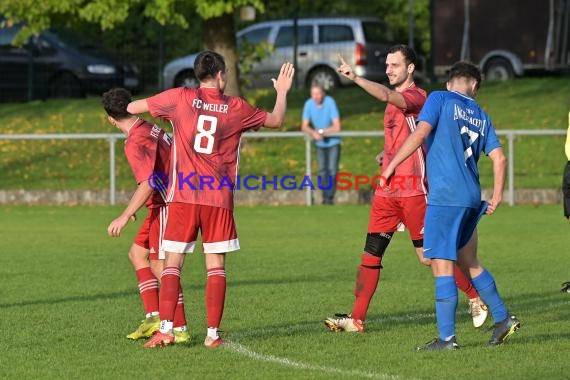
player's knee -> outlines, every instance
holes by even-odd
[[[388,246],[393,235],[393,232],[387,233],[368,233],[366,239],[364,251],[374,256],[382,258],[384,254],[386,249]]]
[[[150,260],[150,268],[153,275],[157,278],[160,283],[161,280],[162,272],[164,268],[163,264],[163,260]]]
[[[130,261],[135,268],[136,268],[146,263],[148,263],[148,253],[143,249],[136,249],[139,247],[131,247],[131,248],[128,255]]]

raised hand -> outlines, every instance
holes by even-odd
[[[344,59],[341,54],[338,54],[339,59],[341,63],[341,65],[337,68],[337,72],[351,80],[354,81],[356,77],[356,75],[353,70],[353,69]]]
[[[273,78],[272,79],[274,87],[277,92],[288,92],[292,85],[292,81],[295,71],[294,67],[291,63],[287,62],[282,65],[280,72],[277,79]]]

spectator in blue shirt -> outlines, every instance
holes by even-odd
[[[310,91],[311,98],[305,101],[302,118],[302,131],[304,132],[314,140],[317,150],[317,155],[319,182],[319,186],[323,191],[323,204],[328,205],[334,204],[334,199],[336,188],[336,176],[338,172],[341,146],[341,137],[337,137],[331,136],[341,131],[340,116],[335,100],[330,96],[326,95],[324,88],[317,84],[312,84]]]

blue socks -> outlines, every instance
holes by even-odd
[[[455,315],[458,302],[458,293],[454,276],[443,276],[441,277],[435,277],[435,286],[436,290],[435,294],[436,302],[436,316],[440,340],[448,340],[455,335]]]
[[[454,276],[444,276],[435,278],[436,315],[440,340],[448,340],[455,335],[455,315],[458,302],[458,294]],[[496,324],[508,318],[508,312],[503,302],[498,293],[494,279],[486,269],[480,275],[472,279],[473,284],[477,290],[482,300],[487,304]]]
[[[480,275],[472,279],[472,283],[478,292],[481,298],[487,305],[493,317],[495,324],[508,318],[508,312],[501,298],[498,293],[493,276],[485,269]]]

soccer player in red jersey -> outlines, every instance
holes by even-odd
[[[333,331],[363,332],[369,304],[376,290],[382,267],[382,259],[394,233],[402,222],[408,229],[420,263],[430,266],[430,260],[423,257],[423,241],[424,219],[426,207],[427,185],[425,166],[425,151],[422,145],[417,151],[400,165],[396,174],[389,185],[375,190],[364,249],[358,269],[355,290],[355,301],[351,314],[338,314],[325,320],[325,325]],[[404,45],[395,45],[389,49],[386,61],[386,73],[393,90],[381,84],[367,80],[357,75],[351,66],[341,58],[341,65],[337,71],[351,80],[380,101],[387,103],[384,118],[385,143],[382,164],[384,168],[388,165],[400,147],[416,126],[415,120],[424,104],[427,96],[425,91],[415,85],[413,78],[416,56],[412,49]],[[475,326],[478,327],[484,323],[487,315],[486,307],[481,301],[475,289],[457,266],[455,271],[457,286],[466,293],[470,300],[470,308]]]
[[[103,94],[102,101],[108,116],[108,121],[126,134],[124,150],[138,186],[128,205],[120,216],[111,222],[108,228],[108,235],[117,238],[130,219],[135,219],[135,212],[145,204],[149,210],[129,251],[129,258],[136,272],[140,294],[146,313],[146,317],[137,330],[126,337],[135,340],[149,337],[158,330],[160,322],[159,313],[159,279],[163,269],[164,253],[161,240],[167,215],[167,209],[165,201],[167,184],[159,182],[163,179],[152,174],[168,173],[170,166],[171,139],[161,128],[127,112],[127,106],[132,101],[130,93],[122,88],[115,88]],[[177,299],[174,321],[174,328],[177,344],[189,341],[189,334],[187,330],[182,293],[181,291]]]
[[[180,273],[186,253],[193,253],[198,231],[201,231],[207,273],[206,296],[207,322],[207,335],[203,344],[209,348],[217,348],[222,342],[218,331],[224,308],[226,286],[225,253],[240,249],[233,214],[233,193],[236,177],[240,138],[244,132],[262,127],[279,128],[283,123],[286,107],[286,96],[291,87],[294,69],[290,63],[283,64],[277,79],[273,79],[277,95],[273,111],[269,113],[251,106],[242,98],[223,95],[227,80],[225,63],[222,56],[212,51],[204,51],[197,56],[194,66],[196,76],[200,83],[200,88],[174,88],[149,98],[132,102],[128,108],[129,112],[137,114],[149,111],[155,117],[160,117],[170,121],[173,127],[173,143],[170,185],[168,190],[169,214],[164,239],[166,254],[165,268],[163,272],[159,306],[161,319],[160,329],[144,347],[166,346],[173,342],[172,330],[173,312],[180,283]]]

